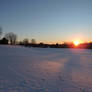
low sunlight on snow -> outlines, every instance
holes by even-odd
[[[92,50],[76,49],[63,49],[45,48],[28,48],[16,46],[0,46],[0,92],[92,92]]]

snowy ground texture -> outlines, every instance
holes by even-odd
[[[74,49],[60,49],[42,48],[27,48],[21,47],[15,46],[17,47],[11,46],[0,46],[0,92],[92,92],[92,50]]]

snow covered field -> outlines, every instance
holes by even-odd
[[[21,47],[15,46],[17,47],[11,46],[0,46],[0,92],[92,92],[92,50],[73,49],[61,49],[43,48],[27,48]]]

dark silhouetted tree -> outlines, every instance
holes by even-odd
[[[0,44],[8,44],[8,40],[6,38],[2,38],[0,42],[2,43]]]
[[[1,39],[2,32],[2,28],[0,26],[0,37]]]
[[[29,44],[29,41],[26,37],[23,41],[24,46],[25,45]]]
[[[16,43],[17,39],[17,35],[12,32],[8,33],[5,35],[6,40],[7,38],[9,42],[11,45],[17,44]]]
[[[36,44],[36,40],[34,39],[32,39],[31,42],[32,44]]]

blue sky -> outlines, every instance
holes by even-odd
[[[39,42],[56,42],[67,41],[71,41],[75,39],[92,40],[92,4],[92,0],[0,0],[0,25],[3,29],[3,33],[13,32],[17,34],[20,40],[24,39],[22,38],[27,38],[31,39],[34,38]]]

